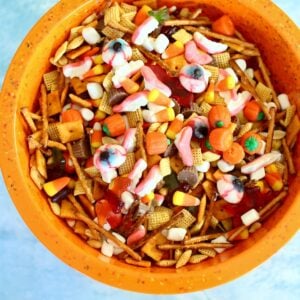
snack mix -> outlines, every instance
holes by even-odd
[[[141,0],[130,4],[111,2],[99,13],[94,13],[70,30],[69,37],[56,51],[50,60],[51,68],[43,77],[35,111],[23,106],[21,112],[27,124],[30,161],[30,176],[39,189],[43,191],[54,214],[63,220],[86,243],[108,257],[114,256],[126,263],[142,267],[158,266],[179,268],[189,264],[197,264],[213,257],[247,238],[262,226],[265,220],[279,207],[286,197],[290,178],[296,173],[291,154],[300,126],[295,105],[291,104],[288,95],[276,93],[259,50],[254,44],[246,41],[227,14],[211,21],[200,8],[158,7],[155,0]]]

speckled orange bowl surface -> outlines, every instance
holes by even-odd
[[[4,83],[1,97],[0,118],[0,131],[1,167],[9,193],[23,219],[33,232],[48,249],[67,264],[98,281],[120,288],[139,292],[160,294],[189,292],[217,286],[238,277],[257,266],[273,254],[288,241],[300,226],[300,197],[299,193],[300,181],[298,174],[290,185],[288,196],[284,203],[260,230],[234,248],[223,253],[215,258],[194,266],[189,266],[178,269],[164,269],[155,267],[144,269],[127,265],[114,258],[99,256],[99,252],[88,246],[78,237],[58,218],[52,213],[44,196],[36,187],[29,177],[29,157],[26,144],[26,134],[23,121],[20,115],[20,107],[33,105],[42,79],[42,75],[49,67],[48,59],[67,36],[70,28],[75,26],[95,10],[100,10],[104,0],[63,0],[47,13],[36,25],[27,36],[13,59]],[[167,0],[159,4],[175,5],[192,7],[201,4],[210,16],[217,17],[223,12],[230,15],[241,32],[251,41],[257,44],[272,74],[273,81],[278,91],[289,93],[295,90],[300,90],[300,38],[298,28],[289,20],[287,16],[268,0],[213,0],[186,1],[176,0]],[[300,142],[298,141],[295,154],[297,170],[300,170]]]

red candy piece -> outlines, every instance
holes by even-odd
[[[194,96],[193,93],[188,92],[181,84],[178,78],[176,77],[171,77],[167,74],[165,70],[163,69],[158,65],[149,65],[149,66],[156,75],[158,79],[168,86],[172,91],[172,93],[171,98],[175,99],[178,103],[179,104],[184,107],[190,107],[194,100]]]
[[[121,209],[122,209],[123,203],[118,196],[117,196],[110,190],[106,190],[104,193],[104,198],[108,201],[110,205],[112,210],[115,214],[120,213]]]
[[[112,229],[114,229],[120,226],[122,222],[122,214],[120,213],[114,214],[116,213],[111,212],[107,217],[107,221],[110,225]]]
[[[95,205],[95,210],[98,220],[98,222],[99,226],[103,226],[106,223],[108,215],[112,212],[111,206],[110,205],[108,201],[104,199],[97,201]]]
[[[118,177],[116,178],[115,178],[109,187],[110,191],[115,194],[119,199],[124,191],[127,191],[131,183],[131,180],[127,177]]]

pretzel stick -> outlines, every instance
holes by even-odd
[[[166,20],[163,25],[166,26],[179,26],[194,25],[198,26],[205,25],[210,25],[211,23],[211,21],[205,19],[199,20],[192,20],[183,19],[179,20]]]
[[[69,88],[69,86],[70,85],[66,84],[61,93],[60,102],[61,102],[61,106],[63,107],[65,103],[67,96]]]
[[[259,97],[254,87],[249,79],[247,75],[238,65],[235,61],[231,59],[229,62],[231,67],[233,68],[236,73],[240,76],[241,80],[241,85],[245,90],[249,90],[249,91],[255,98],[260,107],[264,113],[267,119],[269,120],[272,118],[271,117],[267,108],[264,104],[264,103]]]
[[[145,244],[152,238],[163,230],[171,226],[175,223],[181,218],[183,217],[183,214],[181,210],[179,213],[178,213],[167,222],[162,225],[156,229],[154,230],[149,234],[146,236],[131,248],[136,249],[144,245]]]
[[[247,227],[249,226],[243,225],[239,227],[232,233],[233,234],[228,233],[229,237],[228,236],[228,241],[233,241],[240,233],[246,229],[247,229]]]
[[[205,213],[206,206],[207,200],[206,194],[204,193],[200,201],[200,202],[197,218],[197,223],[199,223],[203,222]]]
[[[282,191],[279,195],[269,202],[264,208],[259,211],[259,215],[262,216],[270,209],[276,204],[280,201],[287,196],[287,191]]]
[[[129,264],[141,267],[147,267],[145,268],[151,267],[151,261],[142,260],[140,261],[134,260],[128,257],[128,258],[125,259],[125,262]]]
[[[117,246],[121,248],[133,258],[138,261],[142,260],[141,256],[125,244],[123,243],[108,231],[102,228],[87,216],[80,213],[76,213],[77,218],[87,224],[91,229],[94,229],[101,233],[104,237],[110,240],[116,244]]]
[[[215,197],[214,199],[211,199],[210,202],[209,210],[208,211],[202,228],[200,232],[200,235],[205,235],[205,234],[207,230],[210,225],[211,220],[213,212],[214,205],[215,201]]]
[[[194,244],[196,243],[200,243],[200,242],[209,240],[214,239],[224,234],[222,233],[213,233],[215,234],[211,234],[200,236],[195,237],[185,240],[184,243],[186,245]]]
[[[21,112],[25,120],[29,127],[32,132],[36,132],[37,130],[37,129],[34,122],[33,121],[31,114],[28,109],[27,107],[23,107],[21,110]]]
[[[86,216],[87,216],[84,210],[81,205],[72,194],[70,194],[67,196],[70,201],[78,211],[80,213]]]
[[[41,91],[40,104],[42,115],[42,143],[45,148],[47,147],[48,141],[48,131],[47,133],[48,125],[48,117],[47,98],[47,93],[46,88],[44,84],[41,84],[41,88],[40,89]]]
[[[248,48],[255,49],[256,48],[254,44],[241,40],[231,37],[216,33],[200,27],[198,28],[190,26],[185,26],[185,29],[192,32],[199,32],[206,36],[214,38],[219,39],[225,42],[230,42],[246,47],[244,48]]]
[[[86,108],[90,108],[92,107],[92,103],[73,94],[69,94],[69,96],[71,100],[71,102],[72,102]]]
[[[56,148],[63,151],[67,150],[67,149],[65,145],[59,142],[51,140],[48,140],[48,147],[52,148]]]
[[[229,248],[233,246],[232,244],[228,243],[199,243],[195,244],[184,245],[180,244],[162,244],[157,246],[157,248],[161,250],[180,249],[190,249],[209,248]]]
[[[274,134],[275,120],[276,109],[273,106],[270,110],[270,114],[271,118],[269,121],[268,128],[267,139],[266,144],[265,153],[267,153],[271,152],[272,148],[273,134]]]
[[[269,76],[269,72],[262,59],[259,55],[257,58],[258,62],[258,64],[262,73],[262,75],[266,84],[271,90],[272,96],[273,96],[273,100],[279,110],[281,108],[280,103],[278,99],[277,95],[275,91],[272,83]]]
[[[29,114],[32,120],[36,120],[40,121],[42,119],[41,116],[35,113],[29,112]]]
[[[71,160],[72,160],[76,173],[80,181],[85,192],[87,197],[92,204],[94,201],[93,195],[92,195],[91,191],[88,186],[86,180],[84,173],[83,173],[79,164],[76,157],[74,155],[71,144],[69,143],[67,143],[67,148],[69,152]]]
[[[292,157],[288,146],[286,140],[286,138],[285,137],[282,141],[283,150],[284,154],[288,167],[290,174],[295,174],[296,172]]]

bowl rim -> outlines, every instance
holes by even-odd
[[[34,212],[25,214],[23,210],[24,206],[20,198],[20,192],[26,196],[30,196],[30,191],[23,181],[19,171],[23,169],[18,160],[17,145],[17,133],[14,126],[17,117],[15,100],[19,97],[18,90],[10,92],[15,90],[15,83],[11,79],[15,74],[14,66],[23,62],[22,53],[26,48],[26,42],[33,41],[33,47],[38,41],[33,38],[39,32],[41,27],[49,29],[53,28],[55,19],[49,23],[48,16],[69,15],[77,10],[98,5],[104,1],[100,0],[73,0],[71,5],[69,0],[61,0],[42,17],[30,31],[17,51],[6,74],[1,93],[1,97],[3,105],[0,110],[0,147],[4,153],[0,157],[0,164],[4,180],[12,200],[22,218],[37,238],[54,254],[70,266],[101,282],[120,288],[143,293],[172,294],[201,290],[225,283],[238,277],[251,270],[267,259],[283,246],[297,231],[300,226],[300,201],[293,201],[289,208],[289,221],[293,226],[286,224],[283,217],[276,225],[276,235],[274,235],[275,228],[266,233],[263,239],[259,239],[251,248],[243,250],[243,254],[251,251],[258,256],[256,260],[244,260],[243,255],[238,254],[227,260],[217,262],[224,270],[220,273],[216,272],[213,266],[208,267],[206,275],[213,277],[201,281],[196,271],[191,269],[188,273],[181,270],[160,273],[149,270],[142,270],[136,267],[131,267],[125,270],[120,263],[108,264],[106,257],[100,260],[95,256],[90,258],[84,257],[82,248],[78,247],[74,248],[73,241],[68,240],[68,236],[59,236],[66,248],[63,252],[57,242],[57,237],[55,232],[45,235],[45,231],[38,227],[34,219],[38,214]],[[275,19],[284,18],[282,21],[290,25],[291,31],[287,34],[279,24],[273,24],[277,32],[291,45],[290,39],[291,33],[300,46],[300,37],[298,28],[276,5],[267,0],[240,0],[247,9],[254,10],[270,23]],[[97,260],[102,268],[102,272],[97,272],[93,269],[86,268]],[[263,8],[267,5],[272,5],[273,15],[267,14]],[[260,252],[268,242],[273,247],[264,252]],[[67,250],[72,250],[72,256],[66,254]],[[21,83],[23,74],[21,73],[18,80]],[[300,64],[300,56],[299,52],[296,56]],[[34,50],[30,50],[30,56],[34,55]],[[121,280],[122,276],[126,276],[126,280]],[[183,282],[185,286],[179,284],[175,282]],[[298,49],[294,46],[295,54]],[[5,101],[12,98],[14,101]],[[79,259],[85,260],[83,264]],[[234,270],[234,266],[239,267]]]

